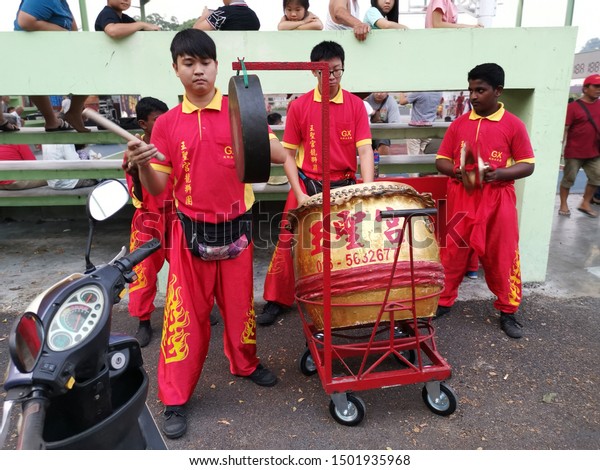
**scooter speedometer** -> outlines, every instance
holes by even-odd
[[[99,323],[105,303],[105,297],[102,291],[98,286],[91,285],[87,285],[70,294],[67,299],[60,307],[54,316],[50,324],[47,343],[49,348],[54,351],[59,352],[68,350],[79,344],[86,339]]]

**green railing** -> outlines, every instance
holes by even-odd
[[[498,62],[506,71],[506,87],[503,99],[508,109],[518,115],[527,125],[537,158],[535,174],[517,183],[523,279],[527,281],[543,281],[545,277],[565,114],[577,28],[506,28],[437,30],[376,31],[364,42],[358,43],[350,32],[211,32],[217,44],[219,63],[218,86],[225,91],[231,73],[231,63],[241,57],[249,61],[306,61],[313,46],[323,40],[333,40],[342,44],[346,52],[345,73],[341,84],[352,92],[456,90],[466,89],[466,73],[475,65],[486,62]],[[113,40],[99,32],[55,32],[25,33],[1,32],[0,42],[11,46],[0,49],[0,63],[4,64],[2,93],[12,95],[55,95],[59,94],[132,95],[155,96],[171,106],[178,102],[182,87],[172,70],[169,45],[174,32],[140,32],[122,40]],[[260,72],[260,76],[264,94],[301,93],[315,86],[316,82],[310,72]],[[74,133],[38,134],[22,132],[17,134],[0,133],[0,143],[35,142],[53,143],[112,142],[114,138],[104,132],[82,136]],[[392,138],[423,135],[421,129],[398,129]],[[384,132],[377,129],[373,134],[380,137]],[[435,129],[439,136],[444,131]]]

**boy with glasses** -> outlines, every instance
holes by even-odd
[[[374,177],[374,163],[369,121],[362,100],[342,88],[340,84],[344,69],[345,52],[336,42],[324,41],[313,48],[310,58],[312,62],[328,61],[330,67],[329,78],[330,146],[329,151],[330,159],[331,187],[356,184],[357,152],[360,159],[361,175],[365,183],[372,182]],[[318,82],[317,87],[291,103],[286,119],[285,129],[282,143],[287,152],[284,168],[291,186],[282,217],[284,222],[288,210],[295,208],[311,196],[322,191],[322,140],[321,105],[322,87],[320,71],[312,71]],[[257,324],[269,325],[294,302],[294,277],[291,250],[292,233],[281,227],[278,242],[267,273],[264,289],[264,298],[267,302],[261,314],[257,315]]]

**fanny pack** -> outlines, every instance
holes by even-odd
[[[188,248],[194,255],[206,261],[212,261],[233,259],[239,256],[243,250],[247,248],[252,239],[252,216],[250,211],[249,211],[230,221],[214,224],[206,222],[193,220],[182,213],[178,211],[178,216],[182,223]]]
[[[310,196],[323,192],[323,182],[309,177],[303,172],[300,170],[298,170],[299,177],[303,182],[306,189],[307,194]],[[330,187],[334,188],[357,184],[356,183],[356,179],[351,177],[340,180],[334,181],[330,181]]]

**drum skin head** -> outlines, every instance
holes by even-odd
[[[231,77],[228,88],[229,100],[229,114],[234,156],[238,178],[244,183],[256,183],[268,181],[270,174],[270,147],[268,131],[267,116],[260,81],[256,75],[247,75],[248,87],[244,84],[244,76],[240,75]]]

